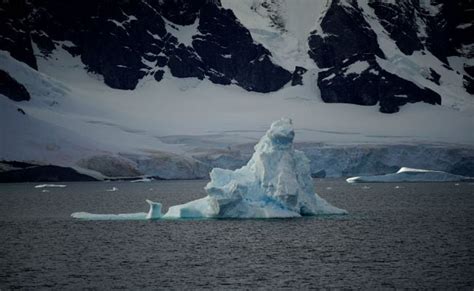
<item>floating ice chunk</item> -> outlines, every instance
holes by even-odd
[[[474,178],[464,176],[456,175],[441,171],[437,171],[418,169],[403,167],[395,173],[387,174],[385,175],[367,176],[352,177],[345,180],[349,183],[378,182],[437,182],[458,181],[462,181],[473,180]]]
[[[346,211],[332,206],[313,192],[313,181],[310,175],[309,161],[303,153],[293,148],[294,130],[290,119],[282,119],[273,123],[270,128],[255,147],[255,152],[247,165],[234,171],[217,168],[213,169],[210,174],[211,181],[205,187],[208,197],[184,204],[172,207],[164,217],[180,218],[185,217],[213,217],[246,218],[295,217],[305,215],[330,214],[345,214]]]
[[[183,204],[170,207],[167,213],[162,217],[167,218],[205,218],[214,217],[218,215],[219,211],[219,206],[216,200],[208,196],[203,198],[199,199]]]
[[[147,199],[146,201],[149,205],[150,207],[149,211],[146,216],[146,219],[157,219],[161,218],[162,215],[161,210],[162,206],[161,203],[154,202],[150,200]]]
[[[143,220],[147,219],[147,213],[142,212],[138,213],[115,214],[96,214],[85,212],[78,212],[70,214],[72,215],[70,216],[77,219],[88,220]]]
[[[54,184],[42,184],[34,186],[34,188],[62,188],[66,187],[66,185]]]
[[[113,187],[109,189],[106,189],[106,191],[110,192],[114,192],[118,190],[118,188],[117,187]]]
[[[131,183],[144,182],[150,182],[154,180],[153,178],[143,178],[139,179],[130,181]]]
[[[96,214],[85,212],[76,212],[71,214],[71,217],[84,220],[149,220],[158,219],[162,217],[161,211],[162,205],[158,203],[148,200],[146,200],[150,207],[148,213],[142,212],[135,213],[115,214]]]

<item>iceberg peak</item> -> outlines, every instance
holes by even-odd
[[[283,118],[272,123],[270,128],[256,145],[254,154],[246,165],[235,171],[217,168],[213,169],[210,174],[211,181],[205,187],[208,197],[172,207],[163,217],[190,217],[191,213],[198,217],[264,218],[277,217],[296,217],[306,215],[329,214],[345,214],[347,211],[334,207],[314,193],[314,187],[310,172],[309,162],[304,153],[293,148],[293,142],[295,135],[291,119]]]
[[[259,145],[267,144],[267,138],[271,146],[276,148],[283,149],[287,148],[292,147],[295,134],[292,123],[292,120],[288,118],[283,118],[279,120],[272,123],[270,128],[265,135],[256,146],[255,149],[257,152]]]

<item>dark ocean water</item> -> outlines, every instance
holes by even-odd
[[[163,203],[165,210],[170,206],[204,196],[205,181],[160,181],[148,183],[113,182],[66,183],[66,188],[35,189],[33,184],[0,184],[0,289],[25,288],[80,289],[84,288],[101,289],[202,289],[206,288],[223,289],[300,289],[330,287],[369,288],[464,288],[470,290],[474,289],[474,183],[440,183],[348,184],[341,180],[316,180],[316,188],[318,193],[336,206],[347,209],[351,215],[338,217],[316,217],[295,219],[245,220],[122,221],[81,221],[70,218],[71,212],[120,213],[147,211],[146,198]],[[104,191],[115,186],[119,190],[114,192]]]

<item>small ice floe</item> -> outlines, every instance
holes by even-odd
[[[133,213],[115,214],[96,214],[85,212],[76,212],[71,214],[71,217],[79,219],[88,220],[149,220],[158,219],[162,217],[161,210],[161,204],[154,202],[150,200],[145,200],[149,205],[149,209],[148,213],[144,212]]]
[[[372,187],[367,186],[363,186],[362,189],[370,189]]]
[[[396,189],[400,189],[401,187],[397,185],[398,186],[393,187]]]
[[[154,180],[153,178],[143,178],[139,179],[130,181],[131,183],[144,182],[150,182]]]
[[[332,190],[332,187],[326,187],[326,190]]]
[[[345,180],[349,183],[374,182],[385,182],[383,183],[392,182],[443,182],[466,181],[472,181],[474,178],[447,173],[448,172],[430,170],[418,169],[402,167],[396,173],[392,173],[383,175],[367,176],[352,177]]]
[[[47,193],[45,192],[49,192],[51,191],[45,189],[40,192]]]
[[[456,186],[457,186],[461,185],[458,183],[453,184]]]
[[[118,188],[117,187],[113,187],[109,189],[106,189],[106,191],[110,192],[114,192],[118,190]]]
[[[62,188],[66,187],[66,185],[56,184],[42,184],[34,186],[34,188]]]
[[[149,191],[153,191],[154,189],[153,188],[149,188]]]

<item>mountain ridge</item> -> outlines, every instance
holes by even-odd
[[[474,144],[474,101],[466,86],[473,61],[465,40],[458,36],[460,48],[444,60],[416,44],[411,54],[409,47],[400,50],[393,30],[384,28],[375,12],[378,1],[329,1],[325,2],[301,1],[293,6],[283,0],[201,1],[93,1],[65,3],[35,0],[1,3],[0,15],[8,24],[0,28],[0,69],[9,75],[6,88],[23,86],[30,96],[22,101],[11,100],[7,93],[0,93],[2,136],[0,160],[29,162],[36,165],[54,165],[72,168],[100,179],[107,177],[154,176],[167,179],[204,178],[212,167],[235,168],[245,164],[249,150],[262,132],[272,121],[285,116],[293,119],[296,131],[296,143],[310,158],[313,175],[336,176],[366,174],[381,174],[405,165],[474,175],[472,148]],[[333,59],[334,65],[323,67],[308,54],[312,41],[304,42],[306,33],[320,37],[322,42],[335,46],[322,22],[344,22],[341,18],[347,17],[346,10],[357,14],[366,23],[364,27],[377,36],[370,41],[383,53],[361,53]],[[54,22],[63,9],[90,16],[93,10],[102,16],[91,26],[76,23],[81,16],[62,15],[63,20]],[[161,20],[151,24],[147,33],[148,21],[142,15],[160,15]],[[440,13],[441,5],[425,1],[423,5]],[[459,16],[459,24],[448,24],[470,29],[464,18]],[[332,34],[344,39],[345,34],[336,29]],[[401,157],[411,157],[402,164],[395,161]],[[133,85],[134,89],[113,88],[114,84],[123,87]],[[34,11],[24,19],[23,9]],[[104,5],[97,11],[89,8],[99,4]],[[59,5],[56,12],[44,8]],[[153,2],[162,11],[146,5]],[[328,13],[333,8],[342,13]],[[126,50],[126,45],[133,45],[134,49]]]

